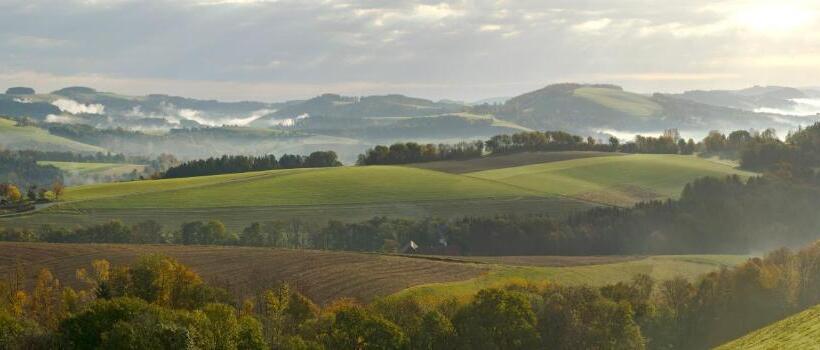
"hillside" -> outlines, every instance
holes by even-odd
[[[813,308],[809,309],[763,328],[750,333],[742,337],[715,348],[717,350],[764,350],[787,349],[816,349],[820,348],[820,305]]]
[[[579,264],[565,265],[566,261],[553,262],[554,257],[529,257],[525,263],[518,262],[522,258],[506,257],[485,259],[477,258],[484,261],[505,262],[505,264],[493,264],[489,272],[468,280],[437,283],[412,287],[397,293],[395,298],[411,297],[435,304],[450,297],[468,298],[481,289],[499,287],[509,284],[520,284],[524,282],[535,284],[554,283],[571,286],[582,285],[600,286],[629,280],[637,274],[646,274],[657,280],[663,280],[681,277],[693,280],[708,272],[742,263],[749,257],[738,255],[681,255],[679,256],[655,256],[636,258],[624,261],[618,261],[619,257],[606,257],[614,260],[600,262],[595,264],[582,264],[588,257],[570,257]],[[548,262],[534,266],[540,260]]]
[[[255,125],[264,126],[274,125],[279,121],[295,118],[300,116],[313,117],[322,117],[338,119],[355,119],[379,117],[383,118],[392,117],[403,117],[426,116],[457,112],[463,109],[462,105],[452,103],[434,102],[429,100],[398,95],[392,95],[357,97],[350,97],[333,94],[326,94],[304,101],[291,103],[265,116],[254,122]]]
[[[75,141],[65,138],[53,135],[42,129],[30,126],[18,127],[14,121],[0,117],[0,146],[7,149],[19,150],[30,149],[44,151],[68,151],[84,153],[97,152],[106,152],[103,148]]]
[[[816,98],[810,90],[802,90],[788,87],[774,86],[754,86],[754,87],[738,90],[693,90],[671,95],[676,98],[689,100],[704,104],[753,111],[766,111],[777,113],[800,115],[809,115],[820,112],[816,105],[812,108],[812,98]]]
[[[99,182],[108,182],[136,179],[140,176],[145,176],[144,172],[147,165],[115,163],[99,163],[77,162],[49,161],[38,161],[37,163],[41,165],[50,165],[62,170],[64,174],[63,181],[66,186],[74,186]]]
[[[65,199],[77,208],[203,208],[216,207],[343,204],[415,201],[525,196],[528,192],[513,187],[477,179],[406,167],[377,166],[310,169],[277,170],[262,172],[152,181],[94,185],[71,188],[66,191]]]
[[[297,218],[324,221],[334,219],[349,221],[366,219],[379,215],[407,217],[484,215],[546,213],[559,217],[597,205],[630,205],[638,201],[677,196],[687,182],[701,176],[750,175],[724,164],[689,156],[659,155],[591,155],[582,152],[516,154],[471,161],[469,166],[455,162],[449,165],[438,164],[440,172],[412,166],[378,166],[279,170],[187,178],[100,184],[67,188],[62,204],[37,213],[0,221],[25,226],[37,226],[48,223],[66,226],[86,224],[116,219],[132,222],[152,219],[175,228],[183,221],[220,219],[233,229],[240,229],[254,221]],[[464,173],[469,168],[490,170]]]
[[[621,87],[610,85],[589,85],[568,83],[553,85],[512,98],[496,109],[496,117],[530,128],[537,129],[566,130],[585,133],[607,130],[614,130],[624,132],[656,132],[668,128],[677,128],[681,130],[703,133],[712,129],[729,130],[755,128],[762,129],[772,127],[782,130],[787,130],[808,122],[804,119],[738,109],[735,105],[713,105],[704,100],[681,95],[665,95],[661,94],[645,95],[624,91]]]
[[[131,263],[140,255],[155,253],[171,256],[190,266],[207,280],[219,286],[228,286],[239,295],[245,295],[282,281],[288,281],[317,302],[322,303],[346,296],[370,302],[374,297],[396,294],[402,296],[412,295],[435,301],[430,298],[464,297],[480,288],[524,280],[539,283],[547,281],[570,285],[585,283],[596,285],[628,280],[637,273],[647,273],[658,278],[681,276],[692,278],[719,267],[745,260],[740,256],[694,256],[633,258],[613,257],[606,258],[570,257],[561,258],[559,263],[553,264],[550,257],[540,257],[544,262],[539,267],[465,262],[419,256],[400,256],[339,252],[238,247],[151,245],[63,244],[0,242],[0,273],[10,272],[19,261],[31,275],[39,268],[48,268],[65,284],[77,287],[81,286],[74,276],[76,269],[86,267],[95,259],[106,259],[115,264]]]
[[[461,174],[486,170],[505,168],[527,165],[553,162],[592,157],[620,156],[625,154],[620,153],[581,151],[572,151],[550,152],[524,152],[500,155],[493,155],[485,157],[465,160],[454,160],[440,161],[412,164],[410,166],[419,168],[439,171],[456,174]]]
[[[134,170],[140,171],[146,166],[142,165],[117,163],[97,163],[75,162],[51,161],[38,161],[38,164],[45,165],[51,165],[66,172],[81,175],[93,175],[97,174],[102,175],[109,175],[113,176],[128,173]]]
[[[619,157],[594,157],[482,171],[466,174],[471,177],[489,180],[546,195],[557,195],[613,205],[630,205],[640,201],[674,197],[678,195],[685,184],[699,177],[708,176],[722,177],[732,173],[748,176],[753,174],[737,170],[727,165],[689,156],[636,154]]]

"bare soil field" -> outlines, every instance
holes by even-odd
[[[376,297],[389,295],[415,285],[458,281],[476,277],[490,269],[480,264],[447,262],[372,254],[240,247],[149,245],[67,244],[32,243],[17,243],[1,242],[0,247],[0,276],[5,277],[14,272],[18,266],[24,267],[28,285],[32,285],[34,277],[41,268],[49,268],[63,284],[78,288],[87,287],[76,279],[75,273],[78,268],[88,268],[93,260],[105,259],[116,265],[132,263],[141,255],[160,254],[170,256],[191,267],[210,283],[230,290],[240,295],[247,296],[283,281],[289,282],[316,302],[321,304],[343,297],[350,297],[366,302]]]

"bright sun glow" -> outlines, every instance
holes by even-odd
[[[738,11],[734,17],[735,21],[754,30],[770,32],[783,32],[790,31],[812,20],[813,14],[805,9],[796,6],[780,3],[774,3],[760,4],[747,7]]]

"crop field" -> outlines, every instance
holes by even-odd
[[[87,267],[94,259],[105,259],[115,264],[131,263],[139,256],[147,254],[161,254],[173,257],[190,266],[212,284],[230,289],[240,295],[248,295],[283,281],[291,283],[317,302],[324,303],[340,297],[352,297],[366,302],[380,296],[417,297],[424,301],[433,302],[451,297],[467,298],[479,289],[517,282],[602,285],[631,279],[636,273],[647,273],[659,279],[681,276],[692,278],[722,266],[744,261],[744,256],[664,256],[639,258],[631,257],[532,257],[541,260],[541,266],[519,266],[490,263],[459,261],[455,258],[386,255],[359,253],[239,247],[155,245],[66,244],[0,242],[0,275],[12,273],[18,265],[26,267],[29,286],[39,268],[48,268],[65,284],[75,287],[84,287],[74,278],[76,269]],[[514,261],[521,257],[510,257]]]
[[[624,153],[597,152],[585,151],[560,151],[558,152],[525,152],[509,154],[497,156],[491,156],[474,159],[464,160],[455,160],[441,161],[413,164],[413,167],[438,171],[456,174],[461,174],[488,170],[554,162],[593,157],[614,156],[620,156]]]
[[[750,333],[742,337],[716,348],[716,350],[767,350],[790,349],[820,349],[820,305],[819,305]]]
[[[318,303],[324,303],[340,297],[351,297],[367,302],[375,297],[388,295],[412,286],[429,283],[461,280],[474,277],[487,270],[485,266],[473,264],[464,264],[370,254],[259,248],[200,246],[71,244],[25,243],[4,243],[0,244],[0,276],[14,272],[18,263],[27,269],[28,283],[32,285],[34,276],[40,268],[50,269],[62,283],[77,288],[86,288],[75,277],[75,271],[80,268],[88,268],[93,260],[105,259],[116,265],[132,263],[141,255],[157,253],[173,257],[190,266],[209,282],[219,286],[228,288],[240,295],[248,295],[272,286],[281,281],[288,281]]]
[[[666,198],[678,196],[685,184],[699,177],[708,176],[722,177],[731,174],[736,174],[746,177],[754,174],[738,170],[730,166],[691,156],[636,154],[618,157],[595,157],[483,171],[466,174],[467,176],[490,180],[547,195],[561,195],[577,199],[612,205],[630,205],[640,201]]]
[[[590,87],[583,87],[575,90],[574,95],[591,101],[600,105],[628,114],[646,118],[658,115],[664,108],[648,98],[644,96],[615,89]]]
[[[61,137],[53,135],[42,129],[28,126],[24,127],[17,127],[15,122],[8,119],[0,118],[0,146],[9,149],[31,149],[45,151],[62,151],[85,152],[106,152],[103,148],[78,142]]]

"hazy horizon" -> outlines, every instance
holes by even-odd
[[[0,87],[29,86],[44,92],[68,86],[89,86],[104,91],[138,95],[157,93],[231,101],[240,100],[278,101],[309,98],[324,93],[362,95],[397,93],[433,99],[450,99],[470,102],[487,98],[512,96],[560,82],[611,83],[641,93],[682,91],[696,89],[737,89],[757,85],[820,86],[820,21],[820,4],[809,1],[695,1],[679,4],[657,1],[394,1],[188,0],[184,1],[84,0],[1,0],[0,5],[0,50]]]

